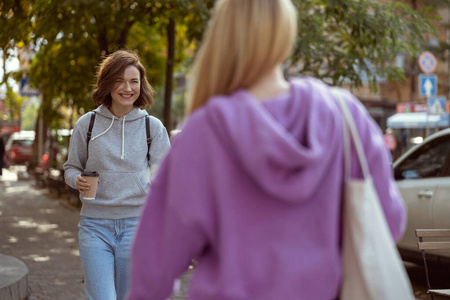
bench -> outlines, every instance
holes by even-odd
[[[422,255],[424,263],[425,270],[428,289],[427,293],[430,294],[431,298],[434,300],[434,295],[437,295],[441,297],[450,298],[450,289],[432,289],[430,283],[427,263],[426,258],[426,250],[450,250],[450,239],[443,241],[442,238],[450,238],[450,229],[416,229],[416,235],[419,239],[418,245],[418,249],[421,250]],[[432,238],[432,241],[424,241],[424,238]]]

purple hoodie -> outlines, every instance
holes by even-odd
[[[171,293],[174,280],[184,272],[193,258],[199,259],[189,286],[189,299],[202,300],[287,299],[333,299],[338,296],[342,274],[340,243],[341,233],[341,208],[343,181],[343,121],[339,106],[327,86],[314,78],[292,79],[290,92],[259,103],[248,91],[240,90],[228,96],[212,97],[205,106],[195,111],[188,119],[161,166],[153,183],[140,223],[133,249],[130,299],[167,299]],[[402,235],[406,220],[405,207],[393,178],[389,157],[380,129],[360,103],[349,92],[342,90],[360,134],[372,176],[394,239],[398,240]],[[352,177],[362,178],[362,173],[353,152]]]

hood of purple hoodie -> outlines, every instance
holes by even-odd
[[[275,199],[289,203],[295,204],[307,201],[319,189],[327,187],[322,185],[322,180],[327,174],[327,165],[335,158],[338,147],[342,147],[342,118],[336,112],[339,108],[328,86],[317,80],[310,78],[291,81],[291,89],[289,95],[282,95],[263,102],[257,100],[248,91],[240,90],[228,96],[218,96],[211,99],[206,106],[208,121],[212,129],[219,137],[223,144],[248,176],[252,178],[256,185]]]

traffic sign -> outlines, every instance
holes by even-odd
[[[420,74],[419,77],[419,95],[428,97],[437,94],[437,76],[433,74]]]
[[[30,84],[29,83],[29,78],[24,76],[20,80],[19,92],[20,96],[31,97],[37,96],[39,95],[39,91],[36,89],[32,88]]]
[[[436,58],[435,57],[431,52],[427,51],[424,51],[420,56],[418,61],[420,69],[425,73],[430,74],[428,73],[433,73],[436,68],[437,64]]]
[[[446,97],[444,96],[431,96],[433,97],[429,97],[427,101],[428,106],[428,110],[429,114],[434,115],[440,115],[445,113],[446,111]]]

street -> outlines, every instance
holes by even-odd
[[[2,231],[0,238],[0,253],[16,257],[24,262],[29,269],[28,282],[29,300],[53,299],[76,300],[85,299],[83,283],[83,275],[78,250],[77,225],[79,217],[79,209],[69,204],[65,195],[57,197],[56,193],[47,188],[42,188],[35,186],[33,180],[18,180],[17,173],[21,169],[12,167],[11,170],[3,169],[3,176],[0,185],[0,227]],[[413,285],[416,299],[427,299],[425,274],[422,266],[410,263],[405,263],[409,275]],[[432,266],[430,270],[432,287],[439,288],[450,288],[450,268]],[[171,300],[180,300],[185,299],[188,276],[182,278],[181,291],[176,295]]]

